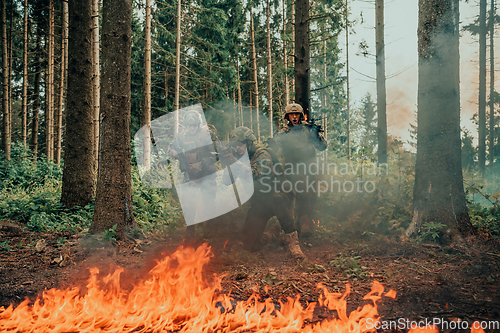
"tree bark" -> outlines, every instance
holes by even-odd
[[[66,89],[67,58],[67,53],[68,47],[67,48],[68,39],[68,26],[69,22],[68,3],[67,1],[63,1],[62,6],[62,30],[61,53],[60,76],[59,98],[57,111],[55,119],[56,120],[55,131],[55,163],[60,164],[61,160],[62,143],[63,121],[63,117],[64,97]]]
[[[272,67],[271,50],[271,46],[270,15],[270,2],[271,1],[267,0],[267,56],[268,78],[268,100],[269,110],[268,110],[270,126],[270,137],[273,138],[273,130],[274,126],[273,117],[273,103],[272,80]]]
[[[41,55],[41,38],[42,30],[40,25],[40,21],[37,22],[36,57],[37,59],[35,63],[34,90],[33,102],[32,125],[31,141],[31,145],[32,155],[35,162],[38,154],[38,136],[39,120],[40,98],[41,65],[42,60]]]
[[[257,62],[256,58],[255,39],[255,35],[254,22],[253,13],[251,9],[250,13],[251,27],[251,36],[252,58],[253,67],[254,89],[255,105],[256,117],[256,131],[257,141],[260,142],[260,134],[259,111],[259,98],[258,83]]]
[[[28,25],[28,0],[24,0],[24,16],[23,20],[24,25],[23,32],[23,43],[24,47],[23,52],[23,81],[22,98],[21,121],[21,140],[26,146],[27,142],[27,102],[28,80]]]
[[[92,0],[92,18],[93,22],[92,35],[93,67],[93,103],[94,109],[93,132],[93,138],[94,144],[93,148],[94,168],[97,171],[98,163],[99,129],[100,98],[100,51],[99,28],[99,0]]]
[[[494,61],[494,25],[495,5],[495,1],[491,0],[491,4],[489,24],[490,42],[490,96],[489,107],[490,111],[489,134],[489,164],[491,169],[493,167],[494,159],[494,129],[495,125],[494,108],[494,99],[495,91],[494,87],[495,77],[494,72],[495,68]]]
[[[346,106],[347,128],[346,132],[347,136],[347,157],[349,161],[351,158],[351,150],[350,115],[350,93],[349,70],[350,72],[349,63],[349,32],[348,9],[348,0],[346,0],[345,7],[345,17],[346,39]]]
[[[285,35],[286,37],[286,9],[285,0],[282,1],[283,9],[283,55],[284,67],[285,83],[284,81],[285,87],[285,106],[289,104],[290,98],[289,86],[288,69],[288,60],[287,45]]]
[[[478,144],[478,158],[479,170],[481,174],[484,174],[485,168],[485,162],[486,118],[486,36],[487,32],[486,23],[486,10],[487,0],[480,0],[480,11],[479,22],[480,24],[479,39],[479,102],[478,119],[479,123],[478,125],[479,129]]]
[[[242,108],[242,99],[241,84],[239,66],[239,60],[238,58],[236,62],[237,72],[237,80],[238,100],[238,112],[239,122],[239,126],[244,126],[244,122]]]
[[[131,95],[131,30],[132,0],[104,0],[103,5],[102,44],[101,107],[99,155],[99,161],[95,211],[90,231],[96,233],[109,229],[116,225],[117,238],[122,238],[126,227],[135,225],[131,194],[131,152],[130,129]]]
[[[309,0],[297,0],[295,16],[296,20],[295,25],[295,66],[294,70],[295,74],[295,101],[302,106],[307,119],[311,119],[310,100],[310,52],[309,29]]]
[[[386,89],[385,66],[384,20],[384,0],[375,0],[376,12],[376,70],[377,92],[377,116],[378,120],[377,133],[378,150],[377,154],[378,156],[378,164],[387,164],[387,132],[386,109]]]
[[[175,96],[174,109],[177,110],[179,109],[180,97],[180,57],[181,35],[181,0],[177,0],[177,22],[176,53],[176,71],[175,92]],[[179,123],[178,112],[175,115],[174,134],[178,133],[179,129]]]
[[[54,5],[53,0],[49,0],[49,19],[48,46],[47,44],[48,52],[48,57],[47,80],[46,85],[47,89],[46,94],[46,112],[45,116],[46,136],[46,155],[49,160],[54,160]]]
[[[407,236],[415,235],[421,232],[422,225],[426,222],[439,222],[446,225],[441,240],[445,243],[462,242],[463,237],[472,232],[464,191],[461,162],[460,114],[459,75],[459,0],[419,0],[418,47],[419,57],[417,154],[413,206],[413,218],[406,232]]]
[[[146,169],[150,169],[151,139],[150,135],[151,131],[151,7],[150,0],[146,0],[145,27],[145,53],[144,57],[145,65],[145,82],[144,86],[145,90],[144,95],[144,114],[143,125],[147,126],[147,131],[145,132],[143,152],[144,162],[144,166]]]
[[[291,37],[292,42],[291,53],[291,57],[293,60],[290,64],[292,65],[290,66],[295,66],[295,0],[291,0],[292,2],[291,17],[291,21],[292,29],[291,27],[292,33],[292,39]],[[293,92],[293,99],[291,95],[290,98],[290,102],[295,102],[296,98],[296,95],[295,90],[296,92],[295,83],[295,68],[294,70],[294,76],[292,76],[291,81],[291,92]]]
[[[61,202],[67,207],[84,206],[91,202],[94,192],[94,169],[93,146],[93,126],[92,79],[93,70],[92,65],[92,0],[68,0],[69,12],[69,38],[68,51],[69,55],[66,120],[66,139]]]
[[[2,1],[2,67],[3,89],[3,99],[2,103],[3,113],[3,143],[3,150],[7,160],[11,159],[10,158],[11,138],[11,117],[9,105],[9,75],[7,37],[6,9],[6,1]]]

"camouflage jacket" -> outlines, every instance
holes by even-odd
[[[192,134],[186,130],[177,135],[170,148],[171,152],[175,151],[179,160],[179,165],[182,172],[191,180],[198,179],[214,173],[218,170],[217,161],[214,146],[214,142],[218,140],[216,128],[211,125],[206,126],[201,126],[195,134]]]
[[[276,150],[281,149],[285,163],[295,163],[304,162],[306,163],[314,161],[316,157],[316,150],[322,151],[327,148],[327,143],[322,133],[318,132],[305,121],[301,124],[294,126],[284,126],[275,137],[275,143],[273,148]]]

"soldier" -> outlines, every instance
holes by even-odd
[[[184,116],[184,123],[185,127],[184,131],[177,135],[172,144],[169,151],[169,155],[175,159],[179,159],[179,166],[184,175],[184,179],[185,183],[191,185],[190,188],[193,195],[201,194],[206,206],[213,207],[215,203],[216,194],[213,189],[216,188],[216,172],[218,171],[217,160],[213,150],[210,146],[213,142],[218,141],[216,128],[211,125],[205,126],[201,126],[202,122],[201,115],[196,111],[192,110],[187,112]],[[183,212],[186,218],[186,221],[193,220],[197,212],[200,213],[205,207],[192,206]],[[186,232],[185,239],[194,239],[196,235],[195,229],[195,225],[188,225]],[[207,221],[203,223],[204,237],[208,235]]]
[[[316,149],[322,151],[326,149],[327,145],[326,141],[318,129],[306,121],[302,107],[298,103],[293,103],[286,106],[284,118],[288,123],[280,131],[275,139],[269,139],[269,146],[277,151],[280,147],[286,165],[293,165],[293,175],[287,175],[288,180],[295,184],[296,195],[295,199],[296,205],[295,210],[298,220],[297,228],[301,237],[309,237],[312,233],[312,214],[317,198],[317,193],[309,191],[305,186],[297,186],[315,181],[317,177],[308,172],[310,164],[316,162]],[[306,168],[299,168],[300,164],[305,164]]]
[[[254,193],[250,200],[251,207],[248,212],[242,232],[244,239],[244,249],[251,251],[259,251],[274,235],[269,232],[264,233],[268,220],[274,216],[278,218],[281,226],[285,233],[285,242],[289,249],[294,259],[302,259],[306,258],[299,246],[297,231],[294,230],[293,194],[280,192],[269,191],[269,188],[261,180],[265,177],[269,177],[268,182],[273,182],[271,178],[280,177],[272,172],[274,164],[273,161],[277,161],[271,149],[259,148],[254,144],[256,138],[251,129],[241,126],[232,131],[230,135],[230,140],[239,142],[245,144],[249,155],[251,166],[251,170],[254,182]],[[236,154],[243,155],[245,146],[240,146],[236,148]],[[274,232],[276,235],[276,228]]]

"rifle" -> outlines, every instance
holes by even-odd
[[[321,117],[317,119],[312,118],[308,121],[308,125],[307,126],[313,129],[316,133],[320,133],[324,132],[322,125],[316,123],[317,120],[321,120],[324,118],[322,117]]]

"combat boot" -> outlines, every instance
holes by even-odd
[[[303,253],[300,247],[298,240],[298,236],[296,231],[293,232],[285,235],[285,241],[291,254],[294,259],[305,259],[306,257]]]
[[[264,232],[261,238],[260,243],[262,246],[272,243],[274,243],[275,246],[279,241],[280,239],[281,229],[278,224],[274,224]]]
[[[300,228],[300,234],[301,238],[307,238],[312,236],[311,219],[310,221],[309,216],[305,215],[306,216],[302,216],[299,218]]]

